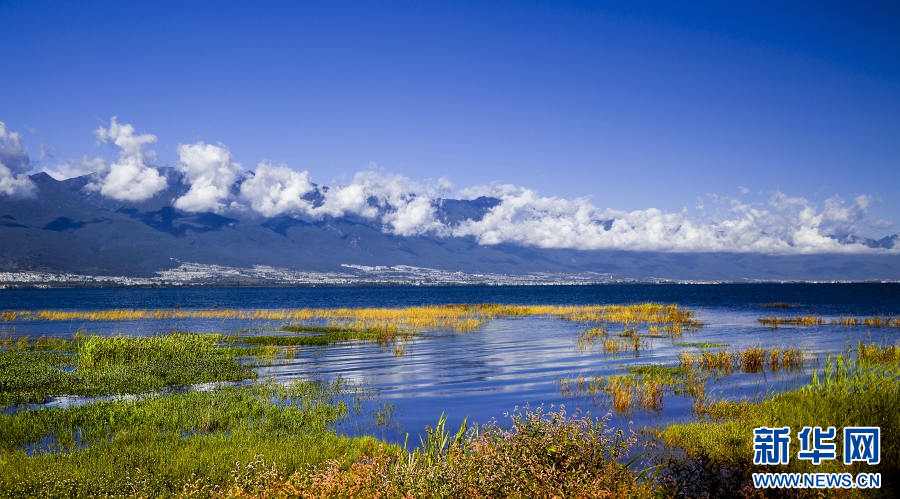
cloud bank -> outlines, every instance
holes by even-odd
[[[891,248],[872,248],[864,244],[862,228],[889,229],[892,222],[870,218],[867,212],[876,200],[865,194],[848,201],[836,196],[819,205],[775,190],[767,202],[744,204],[739,199],[709,195],[697,205],[697,212],[667,212],[654,208],[629,212],[596,207],[589,198],[567,199],[540,196],[536,191],[509,184],[474,186],[455,191],[447,179],[424,182],[373,170],[357,173],[349,184],[327,187],[314,185],[308,172],[263,162],[245,173],[224,144],[199,143],[178,145],[179,162],[174,166],[189,189],[171,203],[181,211],[225,213],[233,216],[294,217],[315,221],[328,217],[356,217],[379,222],[384,232],[404,236],[468,237],[485,246],[504,243],[545,248],[681,252],[727,252],[781,254],[900,252],[900,243]],[[143,201],[167,189],[167,179],[154,164],[157,156],[148,148],[157,141],[153,134],[136,135],[133,125],[119,124],[114,116],[108,128],[100,127],[94,133],[100,141],[118,148],[118,160],[110,164],[100,158],[65,162],[52,171],[56,178],[90,171],[91,180],[86,187],[108,198],[125,201]],[[8,134],[0,122],[0,193],[22,197],[34,195],[35,187],[25,175],[30,167],[28,155],[18,134]],[[451,220],[440,213],[443,200],[454,198],[465,200],[493,198],[482,212],[464,214]]]

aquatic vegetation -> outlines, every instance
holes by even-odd
[[[0,340],[0,347],[9,352],[20,351],[24,352],[33,351],[46,351],[50,352],[71,351],[77,348],[77,341],[63,338],[44,337],[35,339],[30,339],[22,337],[15,340],[8,338]]]
[[[683,353],[679,355],[679,366],[688,369],[692,369],[696,367],[709,370],[722,371],[730,371],[733,365],[734,359],[731,353],[724,351],[716,351],[702,350],[701,352],[695,353]]]
[[[806,352],[793,348],[786,349],[750,347],[745,349],[731,352],[726,349],[722,350],[702,350],[698,352],[680,354],[678,358],[679,366],[689,369],[698,368],[726,373],[738,368],[748,373],[760,372],[767,367],[773,371],[784,369],[794,369],[805,365],[808,361]]]
[[[605,327],[594,327],[581,332],[579,334],[577,339],[580,350],[592,349],[594,345],[606,338],[609,333],[608,329]]]
[[[78,350],[79,367],[83,370],[96,369],[125,365],[129,366],[142,365],[169,359],[195,359],[213,355],[222,336],[217,334],[195,334],[175,333],[163,336],[152,336],[134,337],[120,336],[106,337],[95,335],[90,336],[80,343]]]
[[[355,329],[332,327],[326,328],[303,328],[302,331],[308,331],[321,332],[321,334],[266,335],[232,335],[224,338],[229,341],[255,345],[288,346],[322,346],[355,340],[366,341],[375,341],[383,343],[403,338],[409,338],[412,334],[395,331],[389,331],[381,329]],[[292,327],[291,331],[296,330]]]
[[[680,322],[666,326],[652,325],[648,327],[648,335],[654,337],[680,337],[686,328]]]
[[[645,303],[637,305],[571,306],[558,307],[549,314],[563,319],[580,322],[600,322],[629,324],[636,323],[669,324],[679,324],[692,328],[702,326],[699,322],[693,319],[693,312],[674,305],[666,305],[651,303]]]
[[[891,345],[884,347],[880,347],[874,343],[865,344],[859,341],[857,349],[859,362],[864,363],[876,363],[894,365],[900,364],[900,347],[897,345]]]
[[[24,402],[42,398],[44,393],[64,393],[71,386],[74,375],[62,368],[74,365],[74,358],[65,355],[42,353],[19,353],[1,352],[0,357],[0,406],[19,401]]]
[[[313,354],[317,345],[349,341],[379,341],[378,355],[407,355],[408,341],[425,335],[415,324],[463,332],[469,319],[481,325],[496,317],[558,316],[558,308],[476,305],[436,311],[419,322],[380,313],[301,319],[265,325],[277,334],[201,335],[179,333],[148,338],[77,336],[71,339],[0,340],[0,386],[5,393],[45,395],[73,389],[88,393],[143,393],[139,398],[90,404],[91,409],[25,411],[0,421],[0,497],[62,496],[227,497],[431,497],[570,497],[667,496],[683,490],[667,487],[680,479],[652,481],[614,458],[634,444],[631,438],[621,448],[611,433],[605,441],[584,429],[597,420],[537,411],[542,419],[501,428],[492,423],[449,431],[444,417],[421,438],[422,448],[410,451],[369,438],[353,439],[338,436],[328,426],[354,410],[355,395],[329,399],[321,393],[345,393],[326,382],[284,387],[270,384],[240,388],[217,387],[206,394],[176,393],[160,398],[153,387],[189,383],[188,379],[227,379],[226,365],[237,366],[235,377],[247,375],[246,355],[270,359]],[[845,357],[832,357],[804,393],[774,404],[770,396],[760,402],[709,400],[707,383],[721,373],[790,369],[806,365],[811,356],[802,350],[757,346],[733,350],[725,343],[659,341],[694,327],[694,323],[593,320],[598,315],[584,314],[591,319],[564,327],[578,334],[579,345],[618,355],[649,348],[650,341],[686,348],[675,365],[654,364],[629,366],[610,376],[585,376],[557,382],[564,395],[594,397],[618,413],[659,412],[674,394],[694,403],[697,425],[658,429],[657,437],[691,459],[746,469],[749,424],[817,424],[844,411],[840,424],[864,420],[863,411],[847,404],[865,404],[892,435],[900,434],[895,408],[900,347],[858,343],[856,366]],[[393,405],[378,406],[370,424],[392,426]],[[886,473],[896,471],[896,447],[883,468],[864,469]],[[722,473],[725,479],[743,476],[729,468]],[[25,379],[40,389],[22,388]],[[814,397],[828,398],[824,405]]]
[[[631,336],[625,341],[611,338],[600,340],[599,343],[604,354],[618,354],[630,351],[633,351],[636,355],[640,350],[649,348],[648,343],[637,336]]]
[[[795,304],[783,302],[777,302],[773,303],[763,303],[759,304],[760,307],[765,308],[792,308],[799,307],[799,304]]]
[[[603,353],[613,354],[627,351],[629,347],[628,343],[623,341],[612,339],[605,339],[600,342],[602,349]]]
[[[708,348],[713,348],[726,347],[730,345],[726,343],[708,342],[674,342],[673,346],[685,347]]]
[[[375,424],[377,426],[392,426],[392,420],[395,408],[393,404],[385,402],[374,412]]]
[[[363,308],[256,310],[221,309],[187,310],[181,308],[148,310],[126,309],[95,311],[58,311],[52,310],[30,311],[5,311],[0,318],[4,322],[27,321],[123,321],[177,319],[199,319],[280,321],[296,328],[316,328],[321,332],[320,325],[302,324],[309,321],[327,321],[326,327],[361,330],[367,329],[419,331],[426,329],[444,329],[463,332],[475,330],[487,320],[499,317],[550,316],[577,322],[680,324],[684,327],[696,328],[702,324],[693,319],[693,312],[674,305],[646,303],[633,305],[560,306],[546,305],[454,304],[399,308]]]
[[[644,411],[657,412],[662,410],[664,394],[668,391],[675,395],[686,395],[701,401],[705,396],[706,377],[699,373],[683,367],[657,364],[648,365],[630,366],[626,369],[627,373],[608,376],[581,376],[573,380],[567,379],[558,379],[558,388],[563,395],[569,397],[588,397],[596,404],[604,404],[610,406],[616,413],[627,414],[636,409]]]
[[[810,316],[805,317],[778,317],[760,318],[756,320],[761,324],[776,328],[780,325],[826,325],[849,326],[884,327],[900,327],[900,318],[886,317],[870,317],[866,318],[848,317],[843,317],[835,319],[826,319],[822,317]]]
[[[776,326],[785,324],[790,325],[823,325],[829,323],[825,318],[812,316],[802,317],[781,317],[761,318],[757,319],[760,324],[767,325],[771,325]]]

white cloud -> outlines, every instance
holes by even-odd
[[[414,235],[426,233],[446,234],[448,229],[436,220],[434,202],[439,196],[453,187],[447,179],[439,179],[434,186],[420,184],[400,175],[392,175],[369,171],[357,173],[349,184],[320,189],[317,204],[302,198],[316,188],[310,181],[308,172],[297,172],[283,165],[276,167],[264,162],[260,163],[255,173],[248,174],[240,188],[240,199],[255,211],[267,217],[283,215],[301,216],[307,218],[320,219],[326,216],[335,217],[357,216],[381,221],[387,231],[400,235]]]
[[[447,228],[436,220],[434,202],[439,195],[453,186],[445,179],[439,179],[435,186],[420,184],[400,175],[380,174],[374,171],[356,173],[351,184],[330,189],[324,192],[324,199],[321,206],[309,210],[309,214],[316,217],[327,215],[335,217],[355,215],[371,218],[379,217],[388,230],[394,234],[408,236],[430,232],[442,235],[447,233]]]
[[[473,236],[482,244],[509,243],[546,248],[607,249],[643,251],[698,252],[758,252],[774,254],[832,252],[865,252],[876,251],[860,244],[842,244],[837,238],[857,234],[857,225],[865,215],[871,199],[861,195],[851,206],[845,206],[841,199],[836,197],[827,201],[823,210],[819,211],[803,198],[790,198],[776,191],[769,203],[779,211],[773,212],[725,198],[708,197],[729,206],[725,217],[691,218],[687,211],[668,213],[653,208],[628,212],[598,209],[585,198],[573,200],[540,197],[533,191],[522,188],[521,192],[504,195],[501,203],[492,209],[479,221],[468,220],[451,231],[454,236]],[[600,221],[614,220],[608,229]]]
[[[160,174],[158,170],[149,164],[156,161],[156,153],[146,148],[158,139],[152,134],[135,135],[133,126],[129,124],[118,124],[114,115],[108,129],[100,127],[94,132],[98,139],[105,143],[111,141],[120,149],[118,161],[110,165],[95,163],[94,180],[86,186],[87,189],[99,191],[103,196],[118,200],[139,201],[148,199],[166,187],[167,183],[166,178]]]
[[[13,198],[32,198],[36,196],[37,188],[27,175],[31,169],[30,160],[27,149],[22,145],[21,135],[15,132],[8,132],[4,122],[0,122],[0,193]]]
[[[742,193],[740,194],[745,194],[749,193],[749,189],[745,187],[741,186],[740,185],[739,190]]]
[[[267,217],[272,217],[284,214],[293,215],[305,214],[312,205],[301,197],[314,189],[307,172],[297,172],[283,165],[277,167],[265,162],[260,162],[254,174],[248,174],[240,187],[240,197],[249,204],[252,209]]]
[[[225,203],[230,195],[230,190],[242,171],[241,165],[233,162],[230,152],[226,146],[220,143],[216,145],[199,142],[191,145],[179,145],[177,151],[180,157],[180,161],[175,168],[183,174],[186,182],[190,183],[190,189],[186,194],[175,200],[173,204],[176,208],[189,212],[198,212],[209,211],[220,213],[229,206]]]

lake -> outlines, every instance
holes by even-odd
[[[693,310],[703,326],[678,338],[643,338],[647,346],[637,352],[605,353],[598,347],[579,344],[578,338],[587,325],[543,316],[495,319],[473,332],[430,331],[408,343],[400,356],[393,345],[359,342],[301,348],[293,358],[276,360],[259,368],[259,373],[281,382],[316,374],[327,377],[342,376],[377,390],[377,403],[393,405],[392,427],[376,426],[353,420],[342,429],[349,433],[368,433],[399,442],[409,431],[411,444],[426,425],[434,425],[442,413],[448,414],[451,428],[467,417],[469,422],[505,419],[503,414],[523,405],[564,405],[570,412],[577,409],[601,416],[611,411],[602,398],[562,395],[560,380],[623,373],[626,366],[663,363],[677,364],[679,354],[699,349],[675,343],[721,343],[734,350],[753,346],[802,349],[812,354],[810,363],[801,369],[732,374],[709,381],[707,397],[752,399],[808,381],[813,371],[823,366],[825,353],[838,352],[861,341],[892,344],[897,342],[898,328],[850,327],[830,325],[769,327],[759,323],[758,318],[776,316],[863,317],[900,315],[900,284],[835,283],[831,284],[768,283],[699,285],[667,284],[601,285],[594,286],[306,287],[79,289],[0,290],[0,311],[26,310],[185,309],[233,308],[238,309],[281,309],[359,307],[399,307],[464,303],[583,305],[594,304],[671,303]],[[107,335],[148,335],[176,331],[233,333],[239,329],[250,329],[249,334],[281,325],[263,321],[190,319],[117,322],[4,322],[0,328],[0,338],[70,336],[77,331]],[[613,424],[632,427],[683,420],[691,416],[692,399],[686,396],[667,394],[661,410],[612,415]],[[788,304],[787,308],[772,308],[775,303]],[[611,335],[623,327],[610,326]]]

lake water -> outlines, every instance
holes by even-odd
[[[205,309],[210,307],[245,309],[365,307],[403,307],[429,304],[480,303],[575,305],[597,304],[672,303],[694,310],[703,327],[674,341],[727,343],[731,350],[751,346],[800,348],[815,353],[818,359],[802,370],[731,375],[708,385],[708,396],[751,399],[806,382],[814,369],[822,369],[825,353],[840,351],[860,340],[893,345],[897,340],[899,329],[831,326],[763,327],[757,322],[758,317],[812,315],[827,317],[900,316],[900,284],[721,284],[717,285],[677,285],[388,287],[88,289],[0,290],[0,311],[9,310],[159,308]],[[546,317],[495,319],[476,331],[467,333],[432,331],[408,344],[404,356],[395,356],[394,347],[361,342],[319,347],[303,347],[297,356],[259,368],[260,374],[283,382],[313,374],[362,381],[378,391],[378,404],[393,404],[393,426],[386,428],[355,424],[343,429],[351,433],[366,432],[396,441],[409,431],[411,444],[427,423],[433,426],[442,412],[447,413],[452,428],[465,417],[470,421],[504,420],[503,414],[528,403],[532,407],[564,404],[569,413],[577,408],[599,416],[608,413],[610,408],[591,399],[564,397],[559,390],[559,379],[620,373],[626,365],[676,362],[677,355],[693,348],[674,345],[670,338],[649,338],[649,349],[615,356],[602,353],[599,347],[580,349],[577,338],[587,325]],[[79,330],[91,333],[136,335],[178,331],[234,333],[236,328],[275,327],[280,324],[205,320],[156,320],[127,322],[2,322],[0,337],[68,336]],[[681,420],[690,416],[692,400],[686,397],[667,395],[661,412],[612,416],[615,425],[634,426]],[[781,302],[792,304],[792,308],[771,308],[762,305]]]

